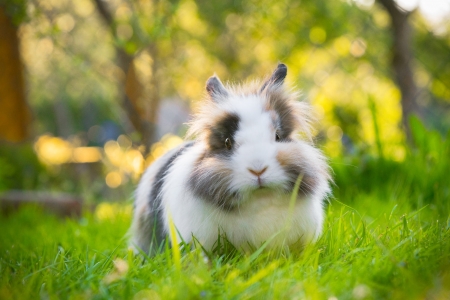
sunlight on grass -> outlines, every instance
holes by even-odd
[[[177,271],[181,271],[181,256],[180,251],[175,224],[174,225],[172,217],[169,213],[169,228],[170,238],[172,245],[171,250],[172,248],[172,258]]]

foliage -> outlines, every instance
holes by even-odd
[[[27,0],[0,0],[0,6],[4,7],[5,10],[7,14],[12,20],[15,25],[17,26],[21,25],[19,24],[28,20],[27,11]]]
[[[408,148],[404,162],[399,162],[379,157],[361,154],[361,156],[348,156],[334,161],[333,169],[336,174],[337,197],[346,203],[354,203],[354,197],[361,193],[373,194],[382,201],[398,200],[397,198],[404,199],[414,208],[419,209],[425,205],[430,204],[432,209],[436,210],[436,216],[446,219],[450,212],[450,189],[448,183],[448,171],[450,163],[450,135],[444,138],[436,131],[427,130],[417,118],[411,118],[411,125],[415,147]],[[345,197],[342,196],[340,189],[344,189]]]
[[[420,67],[417,78],[418,82],[421,86],[428,86],[435,99],[437,99],[439,105],[446,107],[449,102],[444,100],[450,98],[450,87],[445,83],[448,79],[450,75],[450,62],[446,54],[450,53],[450,45],[448,42],[448,38],[445,34],[441,35],[437,35],[427,30],[423,20],[416,18],[416,32],[414,42],[414,54],[416,58],[420,63]],[[433,114],[440,115],[439,119],[445,122],[448,117],[448,110],[440,111],[439,107],[438,108],[434,108],[430,98],[426,97],[427,106],[431,106],[432,112]],[[434,126],[441,130],[439,122],[434,122],[437,118],[430,118],[430,120]],[[427,45],[427,51],[420,51],[421,45]],[[431,76],[428,74],[434,74]]]
[[[84,0],[73,2],[62,0],[55,3],[29,2],[29,10],[34,12],[32,20],[21,28],[23,55],[30,74],[30,102],[37,115],[37,134],[52,132],[64,137],[76,134],[81,135],[106,119],[112,120],[135,141],[118,101],[125,74],[118,66],[115,47],[124,49],[133,56],[138,78],[147,93],[137,102],[138,109],[148,116],[155,114],[150,94],[155,94],[162,99],[177,97],[189,102],[194,109],[203,94],[205,80],[215,72],[225,81],[259,78],[270,72],[279,60],[289,65],[288,83],[305,91],[304,98],[312,103],[320,123],[319,134],[324,140],[326,149],[336,156],[354,146],[375,149],[374,116],[379,127],[379,136],[384,145],[384,155],[401,159],[400,150],[403,138],[399,123],[401,119],[400,94],[391,79],[389,17],[378,4],[363,6],[361,1],[243,1],[222,1],[218,3],[200,0],[163,1],[149,2],[114,0],[106,3],[115,19],[112,28],[105,28],[92,1]],[[419,13],[414,13],[412,18],[416,32],[414,48],[417,78],[421,89],[421,103],[429,109],[431,123],[445,133],[448,128],[445,111],[438,108],[448,103],[448,91],[444,83],[448,80],[447,45],[448,31],[438,36],[430,32],[428,26]],[[377,114],[370,113],[372,105],[376,108]],[[345,138],[347,145],[342,146],[341,137]]]
[[[31,146],[26,144],[20,145],[1,144],[0,149],[0,191],[12,189],[33,189],[39,185],[39,177],[45,175],[45,168],[39,161]]]
[[[105,158],[104,164],[96,163],[89,163],[81,164],[69,163],[56,165],[48,164],[38,157],[35,152],[36,144],[24,143],[17,145],[2,143],[0,146],[0,192],[15,190],[58,192],[71,193],[76,194],[83,198],[86,204],[94,202],[99,202],[102,196],[110,200],[128,199],[135,183],[129,182],[124,179],[123,186],[113,191],[107,189],[104,177],[112,171],[120,170],[120,166],[113,165],[109,159]],[[52,155],[57,158],[58,152],[54,150],[59,145],[51,144],[53,152],[46,155]],[[124,154],[122,159],[127,160],[127,158]]]

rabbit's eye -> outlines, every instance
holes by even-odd
[[[232,142],[231,142],[230,138],[226,138],[225,141],[225,147],[229,150],[231,150],[232,146]]]
[[[278,133],[276,133],[275,137],[276,141],[280,141],[280,137]]]

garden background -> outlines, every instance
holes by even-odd
[[[211,299],[216,298],[295,299],[450,299],[450,42],[450,1],[444,0],[236,1],[170,0],[0,0],[0,299],[49,298]],[[266,253],[263,246],[253,254],[238,253],[224,244],[213,253],[206,253],[184,246],[164,249],[162,254],[144,261],[128,252],[125,236],[130,223],[133,191],[144,169],[167,150],[181,143],[190,114],[203,101],[205,81],[215,72],[224,81],[236,82],[261,78],[269,74],[280,61],[288,66],[287,85],[302,90],[302,99],[311,103],[317,120],[314,140],[330,159],[334,174],[333,194],[326,208],[327,216],[323,237],[300,253]]]

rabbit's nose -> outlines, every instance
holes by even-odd
[[[259,170],[255,170],[250,168],[248,168],[249,172],[258,177],[262,175],[267,169],[268,168],[267,166]]]

